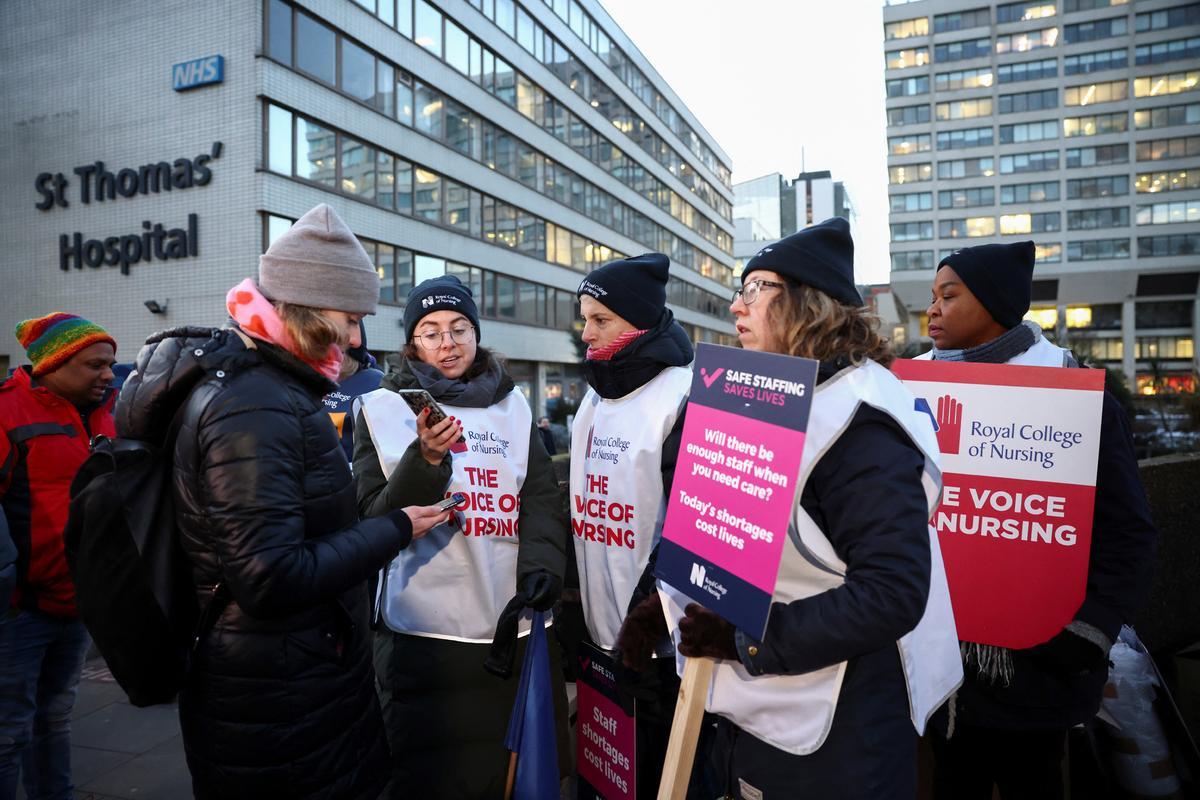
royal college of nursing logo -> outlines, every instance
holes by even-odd
[[[958,400],[948,394],[937,398],[937,413],[935,414],[926,398],[915,398],[915,410],[929,416],[933,426],[941,453],[958,455],[960,450],[962,414],[963,406]]]

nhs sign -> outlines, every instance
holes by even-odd
[[[183,91],[210,84],[223,82],[223,57],[219,55],[212,55],[176,64],[172,68],[173,87],[175,91]]]

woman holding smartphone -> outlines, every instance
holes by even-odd
[[[363,397],[361,424],[356,426],[354,463],[360,512],[370,518],[416,502],[433,503],[461,491],[466,497],[453,524],[441,525],[394,560],[383,573],[379,601],[382,625],[376,639],[375,661],[394,767],[393,788],[395,797],[477,798],[502,796],[509,759],[503,744],[518,680],[497,678],[483,669],[503,608],[515,594],[534,610],[549,611],[561,594],[568,530],[559,489],[529,406],[495,354],[480,345],[479,319],[471,290],[452,275],[423,281],[408,294],[404,319],[407,342],[402,353],[387,360],[390,369],[379,390]],[[565,694],[560,670],[552,665],[556,704],[565,737]],[[527,612],[519,625],[524,635],[530,626]],[[565,746],[559,747],[560,765],[566,766]]]
[[[718,775],[727,776],[726,792],[734,797],[916,798],[917,732],[961,680],[962,671],[940,552],[928,520],[941,494],[938,448],[928,418],[914,412],[914,398],[887,368],[893,355],[861,301],[853,280],[853,246],[846,220],[834,217],[765,248],[748,261],[731,307],[744,349],[811,358],[820,362],[792,513],[765,635],[759,640],[664,585],[665,604],[682,656],[717,658],[707,705],[720,719],[714,753]]]

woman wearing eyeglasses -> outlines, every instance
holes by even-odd
[[[360,424],[356,426],[354,462],[360,512],[367,517],[383,515],[419,496],[431,503],[461,491],[465,496],[455,523],[439,526],[393,561],[384,572],[379,593],[381,625],[376,638],[375,664],[394,765],[394,797],[480,798],[502,796],[508,761],[503,744],[518,680],[497,678],[483,669],[503,609],[514,595],[522,595],[525,605],[544,612],[552,607],[561,593],[568,530],[557,482],[527,401],[493,352],[479,345],[479,316],[470,290],[452,275],[423,281],[408,294],[403,322],[408,342],[400,355],[387,358],[390,371],[377,391],[365,396]],[[427,408],[416,417],[396,392],[407,389],[425,389],[448,416],[431,425]],[[565,736],[565,693],[560,670],[551,668],[557,706]],[[529,632],[528,612],[521,617],[520,633]],[[560,745],[560,764],[566,766],[566,747]]]
[[[760,641],[663,585],[664,601],[682,656],[717,658],[706,707],[720,717],[714,751],[717,773],[727,777],[726,793],[735,797],[916,798],[917,733],[961,679],[961,667],[940,552],[927,522],[941,494],[937,444],[928,420],[914,411],[913,397],[889,371],[891,347],[876,331],[877,322],[863,307],[853,280],[853,246],[846,220],[835,217],[763,249],[748,262],[731,306],[740,342],[745,349],[817,359],[820,365],[797,485],[798,489],[765,635]]]

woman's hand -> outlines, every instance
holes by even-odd
[[[417,419],[417,428],[419,436],[421,454],[429,464],[436,466],[440,465],[444,459],[451,446],[462,434],[462,425],[453,417],[448,417],[432,427],[428,426],[428,418],[431,411],[428,407],[421,411]]]
[[[403,507],[402,511],[408,518],[412,527],[412,536],[414,540],[422,537],[434,527],[447,521],[452,511],[441,511],[436,505]]]

